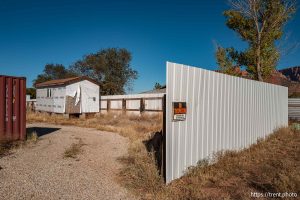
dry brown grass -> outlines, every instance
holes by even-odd
[[[198,166],[190,168],[186,175],[180,179],[174,181],[170,184],[166,186],[159,175],[154,164],[153,157],[147,153],[142,143],[138,140],[133,142],[129,149],[129,155],[123,160],[126,164],[122,172],[123,183],[142,199],[251,199],[250,192],[296,192],[299,196],[300,192],[300,132],[289,128],[283,128],[275,131],[275,133],[253,145],[249,148],[238,152],[234,151],[220,152],[214,155],[213,165],[209,165],[207,160],[200,161]]]
[[[127,156],[120,159],[125,165],[120,175],[120,182],[142,199],[251,199],[250,192],[296,192],[300,196],[300,132],[289,128],[284,128],[277,131],[265,140],[253,145],[249,148],[239,152],[229,151],[216,154],[214,164],[208,165],[207,161],[201,161],[198,166],[191,168],[186,175],[166,186],[163,182],[157,171],[152,154],[147,152],[142,142],[150,136],[147,133],[156,131],[161,129],[161,125],[162,120],[161,116],[144,116],[140,117],[134,116],[116,116],[112,114],[99,116],[99,117],[86,120],[76,119],[72,119],[68,120],[58,116],[53,119],[46,115],[40,114],[36,117],[29,116],[29,121],[36,121],[69,125],[73,125],[98,128],[100,130],[113,131],[130,138],[130,144]]]
[[[64,154],[64,158],[77,158],[78,155],[82,152],[82,148],[85,144],[83,143],[82,139],[79,139],[77,143],[72,143],[70,147],[66,148]]]
[[[265,140],[253,145],[249,148],[239,152],[231,151],[219,153],[215,158],[214,164],[208,166],[208,162],[201,162],[198,166],[191,168],[187,174],[180,179],[176,180],[166,187],[162,193],[157,194],[153,194],[154,198],[175,199],[251,199],[250,192],[295,192],[300,194],[300,132],[292,130],[288,128],[282,128],[271,135]]]
[[[38,140],[38,136],[37,132],[33,131],[34,132],[30,132],[26,134],[26,141],[29,142],[36,143]]]
[[[296,192],[299,196],[300,192],[300,132],[292,130],[289,128],[282,128],[264,140],[253,145],[249,148],[238,152],[234,151],[220,152],[214,156],[213,164],[209,165],[207,160],[200,161],[196,167],[192,167],[182,178],[174,181],[170,184],[166,186],[158,175],[157,171],[153,164],[154,160],[151,160],[139,142],[132,144],[129,152],[129,156],[124,161],[127,165],[122,174],[127,187],[133,190],[141,199],[251,199],[250,192]]]
[[[139,139],[144,139],[147,135],[147,134],[161,129],[162,117],[161,115],[147,115],[147,114],[139,116],[137,115],[125,115],[114,113],[110,113],[87,119],[72,118],[68,119],[65,118],[61,115],[50,115],[46,113],[38,113],[28,112],[27,115],[27,122],[31,123],[36,122],[40,122],[56,124],[63,125],[72,125],[76,126],[94,128],[105,131],[116,132],[123,136],[127,137],[133,141]]]
[[[121,172],[120,177],[121,182],[128,188],[132,190],[132,192],[141,197],[150,196],[160,191],[164,188],[164,183],[162,178],[159,174],[155,164],[155,160],[153,154],[147,152],[143,143],[137,140],[130,144],[128,156],[121,158],[121,160],[125,165]]]

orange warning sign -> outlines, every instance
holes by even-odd
[[[181,121],[185,120],[187,111],[186,104],[186,102],[173,102],[173,120],[177,121]]]

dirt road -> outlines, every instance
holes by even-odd
[[[121,166],[120,162],[116,159],[127,153],[128,140],[117,134],[104,132],[93,129],[67,126],[61,126],[45,124],[31,124],[27,126],[35,129],[40,136],[37,143],[14,150],[12,154],[0,159],[0,189],[0,199],[98,199],[134,199],[131,195],[117,183],[116,179]],[[64,158],[64,150],[81,139],[84,144],[81,152],[77,158]]]

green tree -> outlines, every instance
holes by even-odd
[[[34,85],[38,83],[40,83],[51,80],[62,79],[76,76],[76,75],[64,67],[63,65],[59,64],[46,64],[42,74],[39,74],[35,80],[33,81]]]
[[[82,75],[87,76],[99,82],[101,87],[101,94],[103,95],[124,94],[126,90],[131,90],[133,81],[138,78],[138,72],[132,69],[130,63],[132,58],[131,53],[127,50],[123,48],[109,48],[107,49],[103,49],[95,53],[90,54],[85,56],[80,60],[76,62],[70,66],[70,70],[74,73],[78,75]]]
[[[233,49],[235,48],[225,48],[218,46],[217,48],[216,55],[217,63],[219,67],[221,72],[227,74],[235,76],[240,76],[241,74],[240,67],[237,60],[238,58],[238,52]]]
[[[248,43],[248,47],[245,51],[239,52],[231,48],[224,48],[220,47],[217,49],[216,56],[217,62],[224,73],[232,70],[233,66],[245,66],[251,78],[262,81],[271,74],[271,72],[275,69],[280,57],[279,51],[275,44],[275,42],[281,38],[283,34],[283,27],[296,11],[296,3],[292,0],[230,0],[231,9],[224,12],[226,19],[226,25],[237,33],[242,40]]]
[[[163,87],[160,83],[156,82],[154,86],[154,88],[155,90],[160,89]]]
[[[34,88],[26,88],[26,94],[31,96],[29,97],[32,99],[36,99],[36,89]]]

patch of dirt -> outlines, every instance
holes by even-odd
[[[128,143],[127,139],[115,133],[111,133],[100,131],[90,128],[82,128],[70,126],[66,126],[43,124],[30,124],[29,127],[37,131],[40,136],[36,144],[19,148],[13,150],[13,154],[8,155],[0,159],[0,199],[104,199],[135,199],[126,190],[117,183],[117,177],[121,167],[121,163],[116,159],[127,154]],[[66,150],[73,144],[78,142],[78,138],[86,144],[81,147],[83,151],[77,155],[77,159],[66,159],[62,156]],[[38,131],[42,131],[41,135]]]

